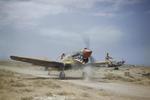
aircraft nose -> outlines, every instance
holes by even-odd
[[[84,49],[83,52],[84,59],[85,58],[89,58],[91,56],[92,52],[92,51],[88,49]]]

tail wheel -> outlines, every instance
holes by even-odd
[[[65,74],[63,70],[61,73],[60,71],[59,78],[61,79],[65,79]]]

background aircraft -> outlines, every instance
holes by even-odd
[[[101,66],[110,67],[114,67],[115,71],[116,70],[120,69],[117,67],[124,65],[125,61],[124,60],[118,61],[117,61],[112,57],[108,54],[110,53],[106,53],[105,61],[98,62],[94,63],[94,66],[100,67]]]

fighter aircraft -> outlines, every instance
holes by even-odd
[[[24,57],[15,56],[11,56],[9,57],[13,60],[25,62],[30,63],[34,65],[44,66],[45,68],[46,71],[49,67],[54,68],[60,70],[59,78],[62,79],[66,78],[65,77],[65,73],[64,70],[77,68],[81,68],[85,67],[85,65],[89,62],[89,58],[91,62],[93,57],[91,56],[92,52],[90,49],[86,48],[85,48],[82,50],[69,55],[67,55],[64,53],[62,54],[60,58],[62,60],[60,61],[50,61],[37,59]]]
[[[92,51],[90,49],[86,48],[85,48],[82,50],[69,55],[66,55],[64,52],[60,57],[61,61],[50,61],[37,59],[24,57],[12,56],[9,57],[13,60],[25,62],[30,63],[34,65],[44,66],[46,71],[50,66],[50,68],[54,68],[58,70],[60,70],[59,78],[62,79],[66,78],[65,77],[65,73],[64,70],[71,69],[80,69],[78,68],[83,69],[85,67],[90,65],[91,66],[100,67],[98,66],[108,65],[108,67],[116,67],[120,66],[124,64],[124,61],[119,62],[115,63],[110,60],[111,59],[112,59],[109,55],[108,53],[106,57],[105,56],[106,61],[104,62],[95,62],[94,58],[92,56]]]
[[[121,66],[126,62],[123,60],[119,61],[113,60],[115,59],[108,54],[110,53],[106,53],[105,61],[97,62],[93,64],[98,67],[100,66],[111,67],[115,67],[113,68],[117,70],[119,66]]]

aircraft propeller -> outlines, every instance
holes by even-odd
[[[90,49],[90,40],[89,36],[85,35],[83,36],[82,37],[82,38],[86,48]],[[95,61],[95,58],[91,55],[89,58],[89,62],[92,63],[96,62]]]

